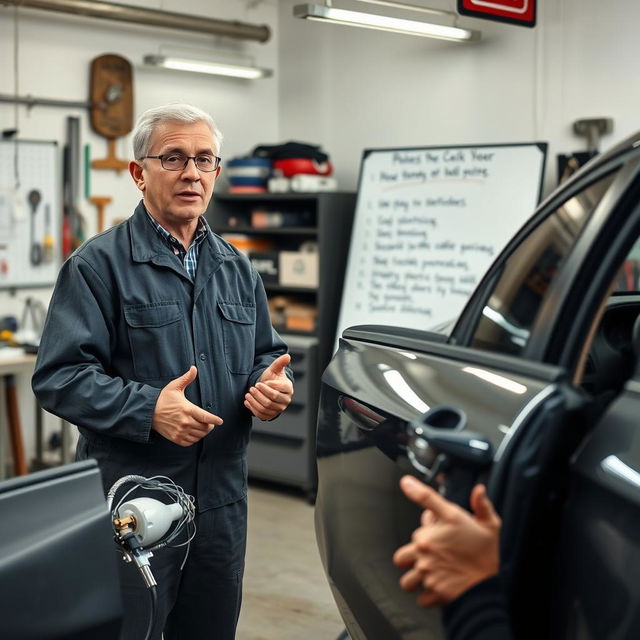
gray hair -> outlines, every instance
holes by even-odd
[[[219,156],[223,137],[211,116],[200,108],[187,104],[172,104],[149,109],[142,114],[137,121],[133,131],[133,150],[135,159],[139,160],[149,153],[153,133],[158,125],[168,121],[188,123],[204,122],[212,132],[217,153]]]

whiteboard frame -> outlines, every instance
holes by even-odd
[[[543,187],[547,164],[548,143],[540,141],[531,141],[533,142],[464,144],[448,145],[444,144],[436,145],[421,145],[409,147],[385,147],[364,149],[362,153],[358,178],[357,195],[352,229],[356,228],[358,213],[362,204],[363,193],[362,182],[367,158],[374,153],[382,153],[405,152],[410,153],[425,152],[431,150],[440,150],[499,148],[537,147],[542,155],[536,201],[532,206],[530,214],[532,216],[542,200]],[[334,343],[336,350],[343,331],[350,327],[359,325],[348,324],[343,326],[342,321],[345,304],[345,296],[347,292],[346,279],[351,271],[351,262],[353,254],[353,244],[356,240],[352,232],[345,270],[345,280],[338,313],[336,332]],[[402,327],[402,325],[383,325],[387,326],[395,326]],[[526,219],[522,221],[521,226],[526,223]],[[429,331],[426,326],[424,331]]]
[[[13,152],[14,145],[18,145],[18,160],[20,164],[19,178],[20,186],[19,192],[26,214],[26,219],[16,221],[12,219],[12,224],[20,225],[16,233],[28,232],[30,245],[31,223],[31,208],[26,196],[32,188],[36,187],[46,192],[46,196],[40,203],[36,211],[38,218],[38,228],[42,231],[37,238],[42,245],[44,227],[45,205],[48,204],[50,213],[49,232],[53,239],[53,252],[51,262],[34,266],[29,259],[24,258],[23,240],[15,244],[0,248],[0,257],[8,260],[10,272],[7,276],[0,275],[0,290],[10,290],[52,287],[56,281],[62,260],[61,244],[62,240],[62,205],[60,155],[58,142],[54,140],[45,141],[41,140],[20,139],[14,140],[0,140],[1,149],[8,148],[11,155],[11,161],[3,172],[0,166],[0,186],[4,192],[15,187]],[[22,165],[21,159],[27,149],[42,152],[43,160],[51,164],[37,185],[32,182],[33,178],[29,171],[29,167]],[[18,264],[18,277],[13,276],[11,269],[12,262]]]
[[[502,143],[489,144],[491,143],[472,144],[442,145],[416,146],[412,147],[367,148],[363,150],[358,177],[356,207],[355,211],[357,212],[360,199],[362,175],[366,158],[372,153],[387,152],[413,152],[424,151],[432,149],[459,149],[507,147],[528,147],[537,146],[543,154],[540,179],[537,200],[535,207],[539,205],[542,199],[542,193],[546,168],[547,155],[549,146],[547,142],[536,141],[534,142]]]

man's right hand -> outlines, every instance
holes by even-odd
[[[499,569],[499,538],[501,521],[487,495],[483,485],[476,485],[473,489],[470,498],[471,513],[443,497],[438,492],[411,476],[404,476],[401,480],[401,487],[406,496],[424,508],[421,526],[414,531],[411,542],[399,548],[394,555],[394,561],[397,566],[408,569],[400,580],[401,587],[410,592],[421,586],[426,589],[418,597],[418,603],[425,607],[448,604],[476,584],[498,573]]]
[[[185,374],[173,380],[162,389],[157,400],[152,422],[152,428],[165,438],[183,447],[191,446],[208,434],[216,426],[220,425],[224,422],[220,417],[206,411],[186,399],[184,392],[186,387],[194,381],[197,375],[197,369],[194,365]]]

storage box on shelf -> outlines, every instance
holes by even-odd
[[[292,366],[296,375],[294,401],[285,413],[274,421],[266,423],[256,420],[249,456],[249,472],[251,476],[298,486],[311,494],[315,491],[315,433],[320,377],[332,354],[356,198],[356,193],[334,192],[313,193],[215,194],[205,216],[212,229],[246,253],[261,276],[268,296],[273,324],[287,342],[292,356]]]
[[[303,287],[308,287],[313,288],[318,286],[319,282],[318,277],[319,257],[317,249],[314,251],[280,251],[279,256],[279,283],[284,286]]]

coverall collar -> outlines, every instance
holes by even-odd
[[[167,245],[152,227],[147,219],[147,213],[141,200],[130,219],[130,229],[131,249],[133,261],[142,263],[149,262],[172,270],[186,280],[192,283],[184,267],[171,252]],[[220,267],[225,260],[237,259],[234,253],[223,253],[217,245],[214,235],[209,231],[201,246],[195,280],[194,301],[195,301],[210,278]]]

